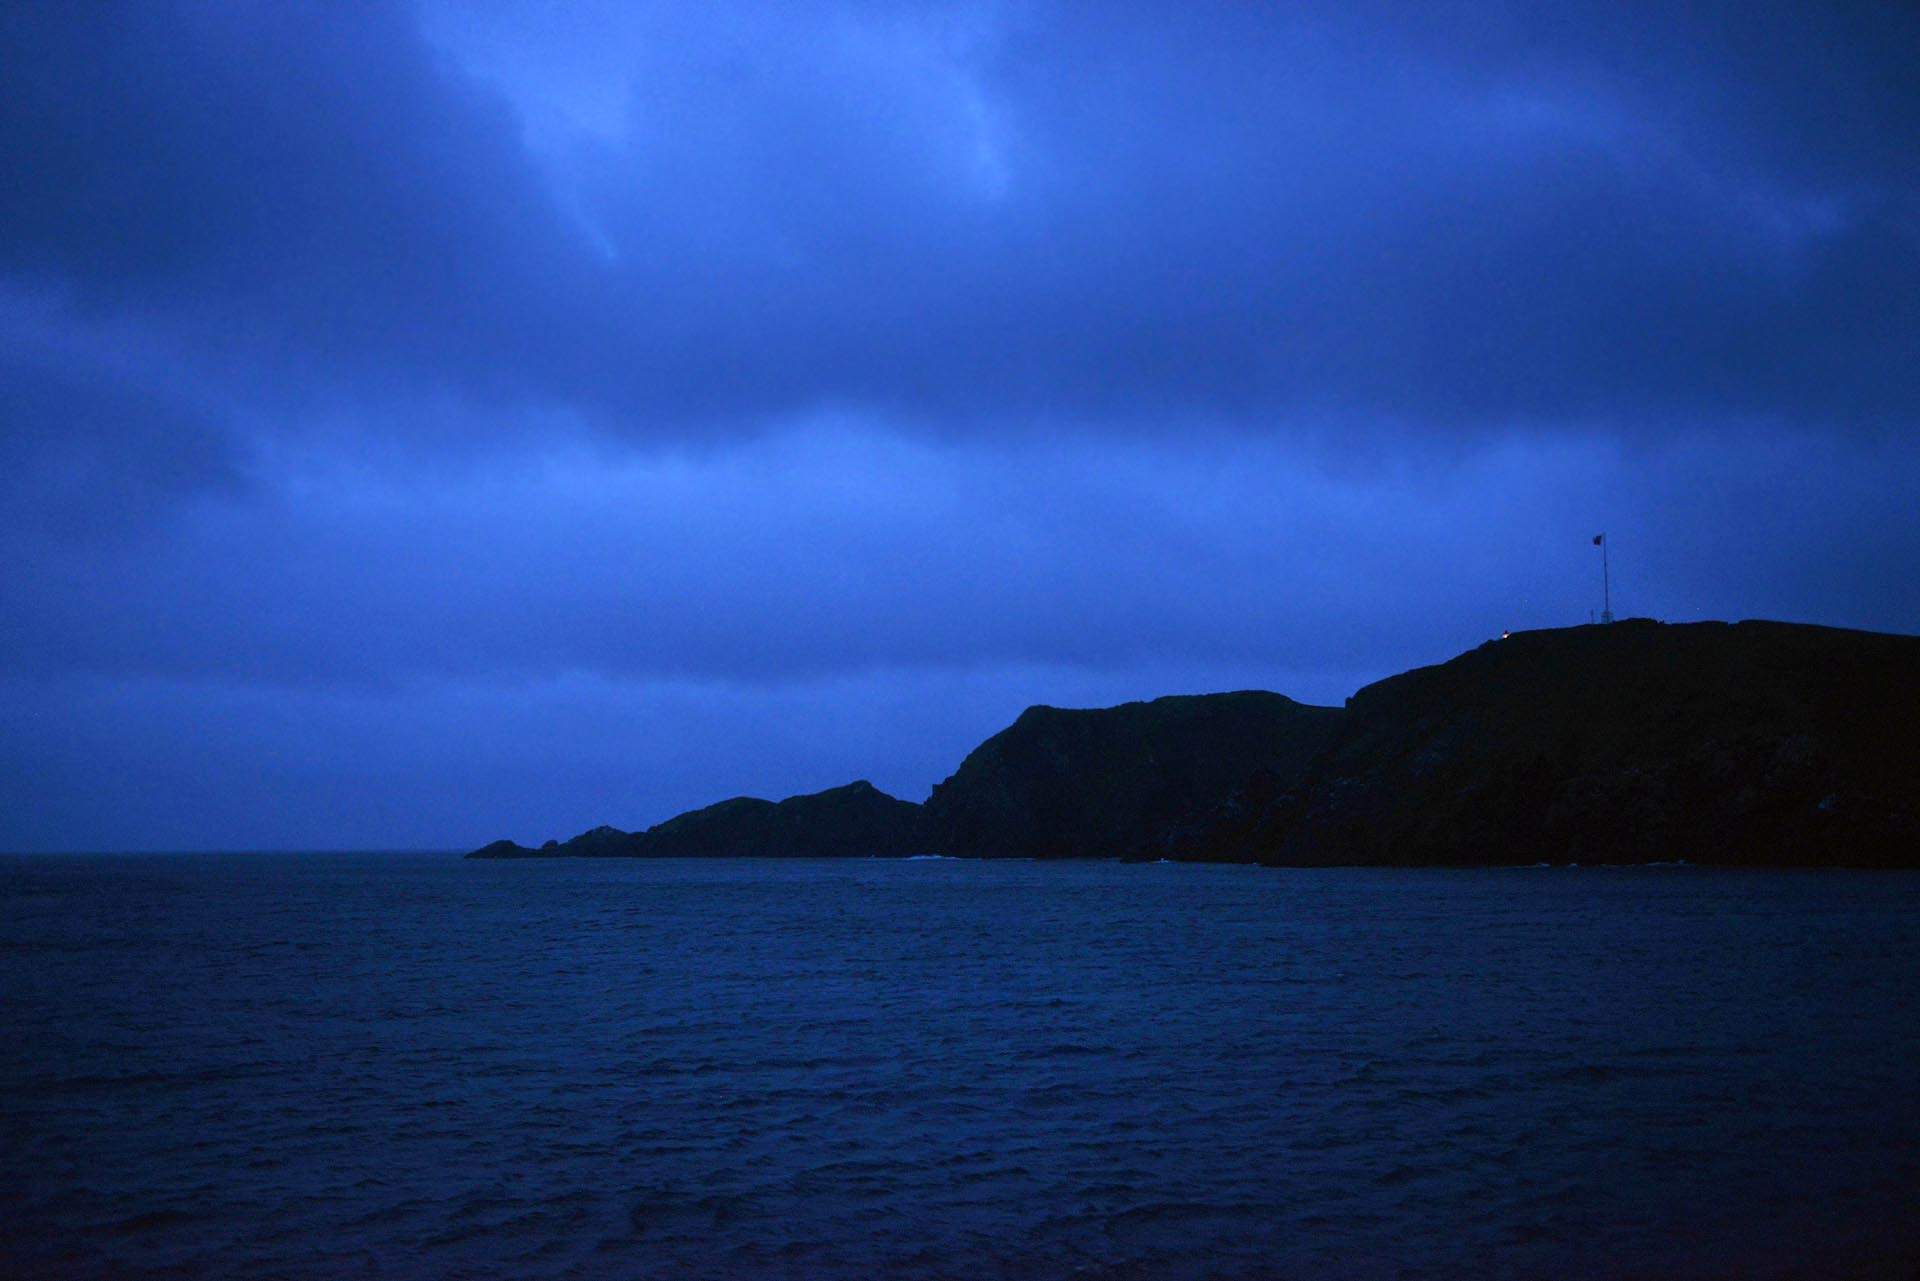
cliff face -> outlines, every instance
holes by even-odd
[[[949,779],[935,787],[926,807],[942,852],[969,857],[1157,857],[1181,852],[1197,823],[1223,806],[1261,770],[1289,780],[1299,774],[1341,718],[1340,710],[1299,704],[1276,693],[1250,692],[1164,698],[1095,711],[1034,707],[972,752]]]
[[[600,826],[564,842],[550,841],[538,849],[529,849],[509,841],[497,841],[470,854],[470,858],[571,857],[838,857],[896,856],[931,852],[922,807],[884,794],[864,780],[838,788],[775,802],[746,797],[736,798],[681,815],[639,833]]]
[[[1442,663],[1361,689],[1323,751],[1297,779],[1260,775],[1187,851],[1195,856],[1297,864],[1432,864],[1684,861],[1744,865],[1920,865],[1920,639],[1777,623],[1663,625],[1638,619],[1617,624],[1517,634]]]

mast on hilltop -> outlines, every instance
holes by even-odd
[[[1603,579],[1603,608],[1599,618],[1600,623],[1609,624],[1614,621],[1610,606],[1610,573],[1608,561],[1608,550],[1605,533],[1599,533],[1592,538],[1593,545],[1599,547],[1602,551]]]

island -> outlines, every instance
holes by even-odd
[[[1307,705],[1267,691],[1175,696],[1101,709],[1032,708],[970,753],[921,806],[861,783],[777,802],[737,797],[634,833],[603,826],[535,849],[498,841],[469,857],[898,857],[930,853],[967,857],[1169,859],[1291,865],[1439,866],[1675,862],[1729,866],[1920,867],[1920,637],[1763,621],[1670,624],[1638,620],[1510,634],[1448,661],[1365,686],[1340,708]]]

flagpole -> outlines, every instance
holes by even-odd
[[[1610,623],[1612,619],[1610,604],[1610,586],[1609,547],[1603,536],[1602,546],[1603,554],[1603,620]]]
[[[1603,532],[1595,535],[1592,541],[1594,545],[1602,548],[1603,580],[1603,607],[1598,620],[1601,624],[1610,624],[1613,620],[1610,598],[1610,573],[1609,550],[1606,540],[1606,536]]]

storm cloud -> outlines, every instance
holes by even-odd
[[[0,22],[0,584],[0,847],[455,844],[645,822],[733,791],[781,792],[864,775],[914,798],[1020,706],[1257,684],[1319,701],[1513,627],[1583,622],[1598,604],[1590,535],[1610,531],[1620,611],[1676,618],[1761,615],[1909,631],[1920,616],[1920,168],[1920,14],[1899,5],[1522,6],[1485,2],[1432,5],[700,5],[10,6]]]

